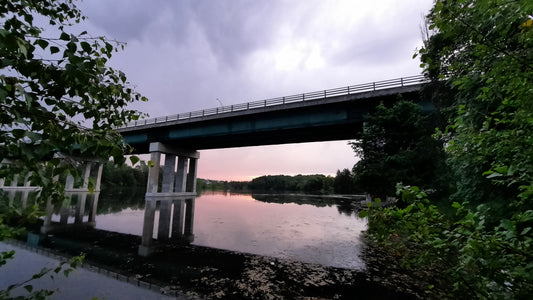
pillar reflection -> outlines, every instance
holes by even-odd
[[[150,143],[151,166],[149,171],[145,201],[145,209],[141,244],[138,253],[142,256],[149,256],[155,249],[154,230],[157,210],[159,210],[159,217],[157,227],[157,241],[162,242],[170,240],[177,240],[190,242],[194,241],[193,227],[194,219],[194,209],[196,194],[196,187],[197,165],[200,154],[196,151],[185,150],[160,143]],[[164,154],[164,161],[161,181],[159,177],[162,158]]]
[[[97,206],[98,202],[103,165],[98,160],[80,159],[75,159],[77,165],[81,170],[82,174],[80,180],[76,180],[71,174],[62,179],[65,183],[65,198],[59,203],[52,203],[50,199],[46,200],[45,215],[43,219],[43,225],[40,229],[41,233],[48,233],[56,231],[67,230],[77,227],[89,226],[94,227]],[[5,179],[0,179],[0,189],[4,191],[8,194],[9,205],[20,208],[23,210],[30,206],[39,205],[39,200],[41,191],[41,187],[37,186],[32,186],[30,181],[31,173],[23,175],[14,175],[7,183]],[[92,191],[88,188],[91,181],[93,182]],[[52,180],[60,180],[58,175]]]

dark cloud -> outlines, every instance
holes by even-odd
[[[162,0],[151,1],[149,2],[142,0],[122,0],[104,1],[93,0],[83,2],[79,5],[83,13],[88,17],[88,21],[96,27],[103,30],[112,38],[127,42],[142,39],[143,36],[157,37],[158,36],[164,36],[167,31],[172,31],[174,35],[179,33],[183,34],[187,26],[188,16],[187,18],[188,8],[186,5],[175,5],[171,2]],[[157,24],[165,20],[167,24]]]
[[[192,1],[191,8],[194,14],[194,21],[201,29],[205,36],[212,51],[220,63],[230,66],[238,65],[240,60],[245,54],[269,44],[276,24],[276,20],[280,15],[279,7],[275,1]]]

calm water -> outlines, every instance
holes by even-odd
[[[366,221],[358,218],[350,209],[350,205],[336,200],[301,196],[286,197],[265,195],[235,194],[216,192],[209,192],[196,198],[194,221],[194,230],[195,240],[192,244],[223,249],[297,260],[331,266],[356,269],[365,267],[359,256],[361,248],[360,239],[361,231],[366,228]],[[96,219],[96,228],[130,234],[141,235],[144,210],[143,194],[130,197],[126,203],[119,201],[117,196],[102,194],[99,201],[99,207]],[[309,203],[318,203],[317,207]]]

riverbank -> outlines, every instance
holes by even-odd
[[[162,288],[162,292],[172,294],[176,291],[192,299],[215,299],[219,298],[242,299],[384,299],[412,299],[417,298],[413,291],[385,283],[383,278],[376,277],[370,272],[328,267],[288,260],[170,242],[160,247],[152,257],[146,258],[137,256],[137,248],[140,243],[140,237],[100,230],[87,229],[82,231],[69,232],[48,236],[41,241],[41,246],[64,255],[77,255],[85,252],[87,262],[93,265],[122,275],[158,285]]]

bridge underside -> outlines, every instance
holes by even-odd
[[[148,153],[149,143],[158,142],[177,147],[196,150],[252,146],[340,140],[355,139],[362,130],[364,116],[373,111],[379,103],[390,104],[397,101],[400,93],[403,99],[418,102],[420,98],[418,88],[406,91],[374,93],[365,97],[361,95],[347,95],[332,99],[287,104],[279,107],[268,107],[244,113],[240,112],[227,114],[223,117],[202,117],[185,121],[178,121],[147,125],[143,128],[136,128],[133,132],[126,129],[120,131],[124,138],[134,149],[134,153]]]

